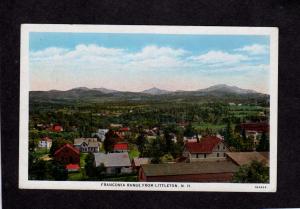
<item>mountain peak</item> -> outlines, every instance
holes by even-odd
[[[85,87],[77,87],[70,89],[71,90],[91,90],[89,88]]]
[[[216,84],[218,85],[214,85],[207,88],[198,90],[198,91],[207,92],[216,92],[233,93],[242,94],[253,93],[257,93],[256,91],[247,89],[243,89],[236,86],[232,86],[225,84]]]
[[[141,92],[142,93],[154,95],[166,94],[170,92],[169,91],[157,88],[158,87],[154,87],[147,89]]]
[[[99,88],[94,88],[91,90],[96,90],[101,92],[104,93],[111,93],[118,92],[116,90],[104,88],[105,87],[101,87]]]

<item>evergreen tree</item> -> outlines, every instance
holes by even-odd
[[[115,138],[115,134],[114,131],[110,130],[105,134],[105,139],[103,143],[103,146],[106,153],[112,152],[113,150],[113,148],[116,142]]]
[[[151,162],[154,163],[160,163],[161,161],[160,157],[161,158],[164,154],[163,149],[163,144],[161,139],[158,135],[155,139],[153,139],[150,145],[150,157],[152,158]]]
[[[193,137],[195,134],[196,133],[194,129],[191,124],[190,122],[186,127],[184,132],[184,136],[189,137]]]
[[[234,142],[233,138],[234,136],[234,134],[232,126],[230,121],[228,121],[225,129],[225,133],[224,137],[225,141],[229,146],[233,146]]]
[[[68,178],[68,172],[64,165],[58,162],[55,161],[51,162],[52,161],[48,162],[52,164],[48,165],[49,166],[51,170],[50,173],[54,180],[61,180],[59,181],[67,180]]]
[[[88,154],[85,158],[85,171],[87,176],[90,177],[95,177],[97,173],[96,170],[95,166],[94,165],[94,155],[92,153],[88,153]]]
[[[261,136],[261,138],[259,142],[259,144],[257,148],[257,151],[269,151],[269,139],[268,139],[266,134],[264,131]]]
[[[142,133],[137,137],[136,144],[140,153],[140,157],[143,157],[144,156],[145,148],[146,150],[146,145],[147,141],[143,133]]]
[[[31,180],[46,180],[47,174],[47,172],[46,161],[40,160],[36,160],[33,164],[30,171],[31,172],[30,175],[29,174]]]

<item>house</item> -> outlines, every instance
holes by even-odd
[[[128,127],[123,127],[118,130],[121,132],[126,132],[130,131],[130,128]]]
[[[182,163],[178,163],[156,164],[147,164],[141,165],[139,172],[139,181],[160,182],[230,182],[234,174],[238,169],[238,166],[230,161],[202,161],[204,162]]]
[[[97,129],[99,130],[95,133],[92,133],[92,137],[96,137],[101,141],[99,142],[103,142],[105,139],[105,134],[110,130],[108,129]]]
[[[184,143],[191,142],[196,142],[201,139],[202,136],[200,135],[193,135],[195,136],[187,137],[186,136],[184,137],[183,138]]]
[[[41,148],[45,148],[50,149],[52,145],[52,139],[49,138],[49,137],[45,137],[41,139],[38,143],[38,147]]]
[[[75,139],[74,140],[74,146],[81,152],[99,152],[100,141],[99,143],[97,140],[97,138],[77,138]]]
[[[79,150],[74,147],[73,145],[69,144],[65,144],[57,150],[56,151],[54,154],[54,159],[57,161],[67,164],[79,164],[80,160],[80,154]]]
[[[115,143],[123,142],[124,141],[124,137],[118,132],[117,131],[109,130],[106,135],[106,137],[107,137],[115,141]]]
[[[226,152],[227,158],[227,159],[232,161],[234,163],[239,166],[251,164],[250,163],[255,160],[256,161],[262,162],[269,166],[269,152],[228,152],[227,154]]]
[[[132,169],[128,153],[126,152],[122,153],[106,153],[108,154],[102,153],[94,153],[94,157],[95,159],[94,163],[95,167],[102,166],[104,166],[106,174],[114,174],[127,173],[131,173],[132,171]]]
[[[124,126],[121,124],[115,124],[111,123],[110,126],[112,128],[122,128]]]
[[[265,122],[261,122],[259,123],[241,123],[240,126],[243,131],[243,128],[246,132],[246,135],[248,132],[252,132],[263,133],[263,132],[268,133],[269,131],[269,124]]]
[[[262,122],[258,123],[242,123],[240,126],[241,130],[245,130],[246,137],[252,137],[254,145],[257,145],[259,142],[258,138],[260,137],[262,133],[269,133],[269,124],[265,122]]]
[[[134,159],[133,157],[132,164],[133,169],[139,170],[140,166],[146,164],[150,164],[151,162],[151,158],[143,158],[135,157]]]
[[[128,143],[126,142],[122,142],[114,144],[113,151],[114,152],[128,152],[129,150]]]
[[[77,164],[67,164],[65,168],[66,168],[68,172],[76,172],[80,170],[80,166]]]
[[[56,132],[62,132],[63,131],[63,127],[57,124],[55,124],[54,126],[53,124],[51,131]]]
[[[206,136],[208,137],[204,137],[198,142],[187,142],[184,147],[183,156],[188,158],[188,161],[191,162],[202,160],[219,160],[223,159],[224,160],[226,159],[226,155],[225,153],[229,151],[223,140],[218,137],[214,136]]]

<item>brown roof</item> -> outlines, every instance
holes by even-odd
[[[266,152],[226,152],[227,156],[235,163],[240,166],[243,165],[249,164],[253,161],[255,160],[261,162],[265,162],[268,166],[269,164],[269,159],[267,156],[270,154]]]
[[[205,137],[199,142],[187,142],[185,146],[187,150],[191,153],[211,153],[216,145],[223,141],[219,138],[215,136],[207,136],[209,137]]]
[[[239,167],[230,161],[206,161],[204,162],[182,163],[177,163],[155,164],[149,164],[141,165],[142,168],[146,176],[160,176],[181,175],[197,174],[201,174],[226,173],[232,173],[237,171]]]

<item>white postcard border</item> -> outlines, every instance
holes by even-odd
[[[20,106],[19,137],[19,189],[54,189],[77,190],[101,190],[144,191],[188,191],[231,192],[276,192],[277,184],[277,132],[278,76],[278,28],[272,27],[226,27],[204,26],[140,26],[118,25],[73,25],[33,24],[23,24],[21,27],[21,43],[20,88]],[[266,184],[230,183],[208,183],[148,182],[114,182],[92,181],[46,181],[28,180],[28,134],[29,112],[29,32],[63,32],[86,33],[120,33],[177,34],[221,35],[266,35],[270,37],[270,127],[270,183]]]

